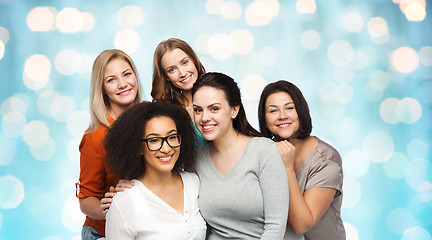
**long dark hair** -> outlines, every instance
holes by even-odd
[[[229,106],[234,107],[239,106],[239,111],[237,115],[233,120],[233,126],[235,130],[247,136],[257,137],[262,135],[250,125],[246,117],[246,115],[241,99],[240,89],[238,87],[237,83],[230,77],[224,74],[215,72],[211,72],[203,75],[197,80],[192,89],[192,97],[196,92],[197,90],[204,86],[211,87],[222,90],[225,94],[225,96],[228,102]]]
[[[273,133],[267,128],[265,117],[266,105],[267,98],[272,94],[280,92],[284,92],[290,95],[293,100],[298,115],[299,123],[299,128],[297,132],[293,134],[293,137],[300,139],[304,139],[309,136],[312,130],[312,122],[310,114],[308,105],[303,95],[298,87],[293,84],[285,80],[281,80],[276,82],[269,84],[264,88],[260,97],[258,108],[258,115],[260,130],[265,137],[272,138]]]
[[[142,156],[140,151],[145,143],[140,142],[143,136],[146,123],[153,118],[162,116],[172,119],[176,125],[177,131],[181,136],[182,141],[180,155],[174,167],[173,171],[178,170],[184,167],[185,170],[192,171],[195,159],[195,152],[196,148],[194,143],[195,135],[190,117],[186,110],[178,105],[158,102],[144,102],[134,106],[123,113],[119,117],[108,131],[105,139],[106,159],[107,163],[111,166],[112,170],[122,178],[131,179],[142,177],[146,171],[145,161]]]

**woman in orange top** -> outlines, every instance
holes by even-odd
[[[91,121],[89,128],[85,133],[79,147],[81,155],[80,158],[80,167],[79,190],[78,195],[81,211],[87,216],[82,231],[82,240],[98,239],[105,236],[105,216],[100,206],[100,199],[103,197],[104,193],[109,191],[109,186],[115,186],[119,180],[118,176],[111,171],[104,161],[105,153],[103,146],[103,142],[107,128],[111,126],[119,115],[134,105],[141,102],[142,98],[141,88],[137,71],[135,65],[130,57],[119,49],[104,50],[96,59],[93,65],[91,81],[91,95],[90,99]]]

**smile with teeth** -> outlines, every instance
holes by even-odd
[[[209,132],[213,130],[215,126],[216,125],[203,125],[202,128],[204,132]]]
[[[279,124],[276,126],[281,127],[286,127],[292,124],[288,123],[282,123],[284,124]]]
[[[126,95],[132,90],[130,89],[123,91],[117,94],[118,95],[122,95],[120,96],[125,95]]]
[[[190,76],[185,79],[179,82],[181,82],[182,83],[186,83],[190,81],[188,80],[190,80],[192,76]]]
[[[164,156],[156,157],[162,162],[168,162],[172,159],[172,155],[167,155],[169,156]]]

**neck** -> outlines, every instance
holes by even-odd
[[[111,107],[108,111],[108,112],[111,116],[112,118],[116,119],[125,111],[134,105],[135,104],[131,104],[129,105],[124,107],[120,107],[115,105]]]
[[[147,169],[145,174],[140,178],[138,180],[142,182],[144,185],[154,187],[163,187],[171,185],[178,175],[178,173],[174,171],[169,172],[165,173],[155,172]]]
[[[231,150],[232,149],[238,149],[238,145],[242,145],[242,141],[238,141],[242,138],[245,137],[244,135],[239,133],[232,127],[223,135],[218,138],[213,140],[213,147],[216,152],[227,152]]]

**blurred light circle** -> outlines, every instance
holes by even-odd
[[[424,203],[430,203],[432,200],[432,183],[428,181],[423,181],[421,184],[420,188],[424,190],[425,191],[420,192],[419,195],[419,199]],[[431,220],[427,221],[430,222]]]
[[[412,21],[422,21],[425,19],[426,15],[426,11],[425,6],[415,1],[412,1],[412,2],[408,4],[405,10],[405,13],[407,20]]]
[[[196,51],[202,54],[208,54],[208,44],[210,40],[211,36],[210,34],[202,34],[198,36],[195,41],[195,47]]]
[[[368,154],[369,158],[372,162],[385,162],[390,158],[394,151],[394,142],[391,136],[385,131],[379,130],[368,133],[362,142],[362,148],[364,152]]]
[[[375,102],[381,99],[383,95],[383,91],[381,90],[376,90],[372,87],[371,86],[369,82],[365,87],[364,90],[364,95],[366,99],[372,102]]]
[[[248,54],[242,55],[241,56],[237,61],[237,69],[241,75],[248,75],[252,73],[256,74],[260,74],[263,70],[265,67],[256,59],[260,58],[258,53],[254,52]]]
[[[330,61],[334,64],[338,66],[343,66],[349,64],[353,59],[354,55],[354,51],[351,45],[347,41],[341,40],[336,40],[330,44],[327,51],[327,55]]]
[[[27,121],[23,113],[14,111],[13,112],[9,112],[4,115],[2,121],[2,126],[3,132],[6,136],[13,137],[19,137],[22,133],[22,131],[25,126]]]
[[[217,15],[221,14],[223,3],[224,5],[224,0],[207,0],[206,5],[206,11],[208,14]]]
[[[229,36],[232,44],[230,45],[233,52],[237,54],[245,54],[249,53],[252,49],[254,45],[254,38],[252,34],[247,30],[243,29],[235,29]]]
[[[37,120],[29,122],[24,128],[23,131],[23,139],[28,146],[33,147],[39,147],[46,143],[50,137],[49,134],[49,129],[45,123]]]
[[[49,77],[51,70],[51,63],[47,57],[43,55],[33,55],[26,60],[24,68],[24,74],[29,80],[36,81],[43,81],[49,78]]]
[[[23,114],[26,114],[27,109],[27,105],[23,99],[22,98],[13,96],[6,99],[5,99],[1,105],[1,113],[4,117],[4,115],[10,112],[19,112]]]
[[[416,226],[414,226],[407,229],[403,232],[401,240],[431,240],[431,235],[427,230],[422,227]]]
[[[315,12],[316,10],[316,4],[314,0],[297,0],[296,4],[296,8],[299,13],[306,14],[311,14]]]
[[[76,137],[69,141],[68,145],[67,146],[67,154],[70,160],[78,164],[80,163],[80,158],[79,145],[81,141],[81,138],[82,136],[79,137]],[[83,131],[82,135],[85,133]]]
[[[81,13],[83,21],[80,30],[82,32],[89,32],[93,30],[96,23],[96,19],[95,18],[92,14],[87,12],[82,12],[84,13]]]
[[[419,64],[419,57],[415,50],[411,48],[407,47],[401,47],[392,52],[391,57],[390,55],[391,61],[391,65],[393,68],[395,70],[402,73],[408,73],[412,72],[418,68]]]
[[[279,12],[279,2],[276,0],[254,0],[246,9],[245,17],[248,24],[254,26],[260,25],[261,26],[268,25],[271,21],[272,17],[277,16]]]
[[[3,166],[7,165],[15,158],[16,154],[16,145],[14,140],[0,133],[0,151],[1,155],[0,160],[0,167]]]
[[[0,61],[4,56],[5,50],[5,46],[3,42],[0,40]]]
[[[242,13],[242,9],[240,4],[234,1],[226,1],[228,2],[224,2],[221,8],[221,13],[224,19],[239,19]]]
[[[370,163],[369,156],[364,152],[360,150],[353,150],[344,155],[343,160],[344,174],[345,176],[360,177],[364,175],[368,172]]]
[[[415,220],[409,210],[404,208],[396,208],[391,211],[387,216],[387,226],[393,233],[400,234],[406,229],[414,225]]]
[[[347,31],[352,32],[359,32],[363,29],[364,23],[363,17],[358,13],[356,12],[349,12],[344,18],[344,26]]]
[[[65,96],[58,96],[51,102],[50,111],[50,115],[56,120],[62,122],[66,122],[71,114],[75,112],[76,108],[76,105],[74,101],[71,97]]]
[[[370,61],[369,57],[366,53],[361,50],[357,50],[359,51],[354,51],[354,55],[353,59],[352,64],[355,70],[359,71],[362,70],[368,66]]]
[[[67,121],[67,128],[69,132],[72,136],[82,136],[87,128],[88,128],[90,121],[90,115],[88,112],[80,111],[74,111],[69,117]]]
[[[335,99],[339,102],[343,104],[347,104],[352,101],[352,100],[354,96],[354,91],[352,87],[349,84],[343,83],[337,85],[334,91],[335,97]]]
[[[57,54],[55,58],[55,66],[57,70],[60,74],[67,75],[71,75],[75,73],[80,69],[81,61],[79,54],[75,51],[71,49],[64,49]]]
[[[396,152],[391,155],[388,161],[384,162],[382,166],[383,166],[384,173],[390,178],[395,179],[400,179],[404,177],[404,175],[406,168],[410,162],[409,158],[404,154],[402,153]]]
[[[344,178],[343,191],[343,199],[342,208],[352,208],[356,206],[360,200],[362,195],[362,191],[360,183],[354,178],[349,176],[345,176]]]
[[[420,63],[425,66],[430,67],[428,66],[432,66],[432,47],[430,46],[424,46],[426,47],[422,47],[419,51]]]
[[[319,93],[321,100],[328,103],[331,102],[335,101],[335,97],[334,90],[335,89],[337,85],[335,83],[327,81],[326,81],[322,83],[319,88]]]
[[[118,11],[117,16],[117,21],[120,27],[123,28],[134,29],[142,25],[143,22],[145,17],[145,13],[143,9],[137,6],[134,6],[128,5],[123,7]]]
[[[384,44],[388,42],[390,38],[390,35],[388,31],[384,36],[380,37],[372,37],[372,36],[370,37],[371,41],[375,43],[376,44]]]
[[[41,145],[36,146],[32,146],[30,147],[30,151],[33,157],[37,160],[42,161],[46,161],[51,159],[54,155],[56,151],[56,144],[50,136],[48,136],[47,140]]]
[[[258,102],[256,102],[254,103],[248,104],[245,110],[247,118],[249,122],[255,129],[259,129],[259,125],[257,115],[258,106]]]
[[[421,158],[425,158],[428,156],[431,146],[426,142],[420,139],[414,139],[410,141],[407,147],[407,153],[410,158],[414,159]]]
[[[358,240],[359,238],[358,229],[357,231],[356,227],[349,223],[344,221],[343,223],[345,230],[346,235],[346,239],[353,240]]]
[[[396,113],[396,109],[400,101],[399,99],[393,98],[388,98],[381,103],[379,112],[381,117],[386,123],[393,124],[399,123],[400,120],[397,114]]]
[[[32,31],[36,31],[40,32],[49,31],[54,29],[54,21],[56,12],[53,8],[47,7],[36,7],[31,10],[27,16],[27,24],[30,30]]]
[[[10,36],[8,29],[4,27],[0,26],[0,42],[1,42],[5,45],[9,42]]]
[[[352,68],[353,67],[348,65],[346,66],[335,66],[333,71],[335,79],[339,81],[340,82],[349,82],[353,79],[354,75],[354,69]]]
[[[426,6],[426,4],[425,0],[394,0],[395,3],[399,3],[400,10],[405,14],[406,14],[407,7],[412,3],[416,2],[417,3],[424,7]]]
[[[320,46],[321,42],[321,38],[319,33],[314,30],[306,30],[308,31],[303,32],[301,38],[301,43],[304,48],[309,50],[313,50],[316,49]]]
[[[217,60],[224,60],[228,58],[232,55],[231,44],[231,39],[228,35],[224,34],[216,34],[211,37],[208,43],[208,51],[211,57]]]
[[[342,119],[342,120],[339,124],[337,129],[336,129],[334,134],[336,138],[339,143],[340,144],[344,146],[348,146],[354,143],[355,141],[360,128],[360,126],[357,119],[352,118],[348,117],[346,117]]]
[[[410,188],[418,192],[420,192],[425,191],[429,189],[429,184],[426,183],[426,179],[427,179],[431,176],[430,172],[432,168],[431,163],[427,161],[429,160],[423,159],[414,159],[407,167],[406,171],[405,172],[405,177],[406,181]]]
[[[58,29],[61,33],[74,33],[79,32],[83,24],[83,17],[80,11],[75,8],[64,8],[64,9],[60,11],[57,15],[56,20],[56,25]]]
[[[360,48],[361,51],[367,55],[368,59],[367,65],[370,66],[374,65],[376,62],[378,57],[377,52],[377,50],[373,47],[369,46],[365,46],[365,47]]]
[[[377,91],[382,91],[386,89],[388,87],[389,83],[389,78],[386,72],[379,70],[374,70],[369,77],[369,83],[370,87]]]
[[[58,199],[58,194],[50,193],[40,193],[35,196],[32,200],[30,209],[31,215],[38,224],[42,226],[47,226],[54,225],[58,223],[60,219],[58,213],[61,206],[61,202],[59,198]]]
[[[10,175],[5,175],[7,176],[1,176],[0,179],[0,188],[2,192],[2,194],[0,194],[0,208],[5,209],[13,209],[19,206],[23,200],[25,195],[24,186],[21,180],[14,176]]]
[[[405,123],[412,124],[416,122],[421,118],[422,114],[422,108],[420,104],[416,99],[412,98],[404,98],[396,104],[395,112],[400,121]]]
[[[258,101],[260,97],[262,91],[267,84],[263,77],[259,75],[251,74],[242,79],[241,85],[241,89],[242,97],[248,100],[254,101]]]
[[[59,96],[60,96],[57,92],[50,90],[46,90],[48,91],[44,91],[39,94],[36,105],[40,113],[46,116],[51,116],[50,108],[52,101],[53,101]]]
[[[78,71],[81,73],[91,73],[93,63],[97,56],[93,54],[89,54],[81,53],[79,54],[80,62],[80,68]],[[89,77],[84,80],[87,80],[89,85],[90,85],[90,77]]]
[[[278,59],[278,53],[274,47],[266,46],[259,50],[258,54],[259,56],[259,63],[265,66],[273,66],[277,63]]]
[[[63,226],[67,229],[72,232],[80,232],[82,227],[82,225],[85,220],[85,216],[81,211],[79,205],[79,200],[74,195],[70,195],[72,196],[68,197],[61,211],[61,219]]]
[[[369,35],[374,38],[378,38],[383,37],[388,33],[388,28],[387,23],[383,18],[379,17],[375,17],[370,19],[367,26]]]
[[[134,53],[139,48],[140,44],[140,38],[139,34],[135,31],[130,29],[124,29],[122,30],[121,30],[115,35],[114,44],[117,49],[120,49],[124,51],[129,54]]]

